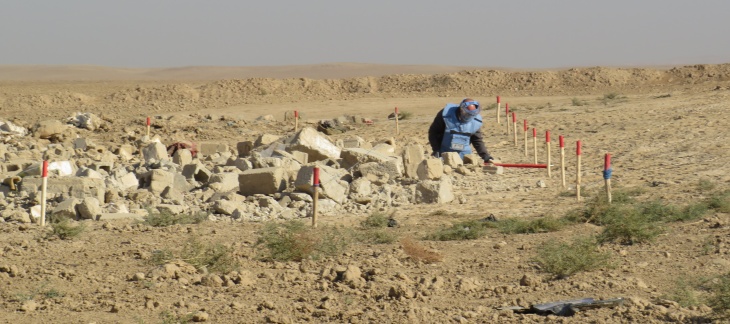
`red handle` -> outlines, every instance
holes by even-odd
[[[496,166],[500,166],[510,168],[547,168],[547,164],[512,164],[496,163],[492,163]]]
[[[497,103],[501,103],[501,99],[500,96],[496,96]]]
[[[524,131],[526,132],[528,129],[528,124],[526,119],[524,119],[523,122]]]
[[[581,142],[579,139],[576,144],[576,155],[580,156],[581,154]]]
[[[546,136],[545,134],[546,138],[545,136],[546,139],[546,143],[549,143],[550,141],[550,131],[548,131],[550,130],[546,131]]]
[[[320,182],[319,181],[320,169],[317,167],[316,166],[313,170],[313,186],[319,186]]]
[[[608,153],[605,154],[604,166],[604,170],[607,170],[611,168],[611,155]]]
[[[561,134],[559,137],[559,144],[560,148],[564,148],[564,138]]]
[[[49,164],[47,160],[44,160],[42,164],[42,177],[45,178],[48,176],[48,164]]]
[[[151,121],[150,117],[147,117],[146,120],[146,125],[149,126],[151,125]]]

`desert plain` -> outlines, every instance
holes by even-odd
[[[99,206],[106,212],[123,205],[142,219],[72,220],[72,226],[85,226],[80,234],[62,239],[28,214],[39,202],[38,187],[16,192],[4,185],[0,216],[0,321],[7,323],[327,323],[597,323],[708,322],[722,320],[723,310],[712,306],[713,289],[730,270],[730,234],[727,191],[730,187],[730,64],[635,68],[588,67],[533,71],[448,67],[333,64],[313,66],[254,68],[115,69],[98,67],[0,66],[0,120],[29,130],[25,135],[2,133],[3,165],[62,156],[80,170],[104,161],[138,175],[166,165],[145,160],[138,148],[125,157],[116,154],[121,146],[140,148],[155,138],[166,146],[177,142],[218,143],[227,150],[196,159],[212,172],[241,172],[225,159],[250,158],[238,151],[238,143],[259,140],[264,133],[283,140],[296,134],[292,111],[300,113],[298,128],[316,128],[322,119],[341,122],[341,132],[323,136],[333,143],[352,143],[401,158],[404,148],[422,146],[425,160],[429,156],[428,126],[443,105],[471,97],[482,102],[483,131],[489,152],[503,163],[533,163],[533,140],[530,132],[527,156],[524,149],[523,120],[538,130],[538,162],[546,162],[545,130],[552,133],[551,177],[544,169],[505,168],[503,174],[486,173],[479,164],[445,169],[453,197],[447,202],[418,200],[419,177],[372,175],[365,186],[370,199],[348,195],[338,203],[322,205],[317,232],[309,232],[311,202],[303,198],[294,205],[294,177],[280,193],[247,197],[234,188],[222,193],[201,179],[187,179],[189,187],[176,195],[152,194],[145,185],[117,191],[109,185]],[[655,221],[646,220],[651,238],[605,239],[609,221],[582,217],[606,195],[603,171],[605,153],[612,154],[612,189],[620,218],[653,203]],[[561,276],[550,272],[542,258],[550,246],[593,237],[603,238],[595,250],[610,259],[598,267]],[[342,250],[291,260],[274,259],[264,238],[271,239],[272,224],[290,224],[298,220],[307,227],[296,238],[314,245],[348,243]],[[584,309],[571,316],[523,313],[509,308],[584,298],[623,299],[619,306]],[[143,218],[160,204],[181,206],[182,214],[205,214],[201,222],[155,227]],[[62,135],[39,139],[36,125],[47,120],[66,122],[78,113],[92,113],[100,125],[91,130],[69,125]],[[192,243],[220,247],[226,262],[220,268],[195,266],[195,260],[180,255]],[[439,240],[436,234],[464,222],[490,222],[482,234],[472,239]],[[254,204],[275,200],[281,208],[251,207],[234,215],[213,207],[217,200]],[[515,230],[500,225],[514,220],[536,225],[540,219],[558,220],[559,226]],[[582,141],[581,185],[583,200],[576,199],[576,143]],[[357,164],[340,168],[348,191],[361,174]],[[561,181],[558,136],[565,136],[566,186]],[[517,116],[518,138],[506,128],[505,103]],[[48,197],[49,214],[71,194],[53,194]],[[392,227],[363,222],[383,215],[397,222]],[[695,206],[698,213],[669,220],[666,215]],[[402,114],[396,133],[395,119],[388,118],[396,106]],[[95,144],[73,149],[78,137]],[[38,175],[28,175],[20,182],[37,183]],[[149,138],[145,137],[147,116],[152,124]],[[338,160],[322,161],[337,170]],[[3,167],[3,179],[15,175]],[[497,222],[484,221],[492,214]]]

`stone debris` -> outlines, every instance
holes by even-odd
[[[336,142],[307,125],[291,136],[260,134],[255,140],[239,142],[233,152],[226,144],[217,142],[175,142],[167,146],[156,136],[152,139],[146,136],[124,138],[121,144],[98,144],[90,135],[72,137],[73,131],[69,124],[86,131],[92,131],[105,127],[102,119],[92,114],[78,113],[66,121],[48,120],[39,122],[32,131],[33,137],[11,122],[0,122],[0,132],[13,134],[21,139],[0,145],[0,176],[3,180],[0,192],[7,199],[0,207],[4,221],[34,222],[40,217],[41,160],[50,157],[47,202],[51,216],[80,220],[141,219],[149,210],[173,214],[209,212],[212,220],[227,217],[234,220],[250,220],[257,221],[278,218],[288,219],[309,216],[311,212],[314,168],[320,168],[319,210],[324,214],[344,211],[362,213],[408,204],[444,204],[464,195],[454,193],[454,177],[474,176],[471,169],[479,157],[469,156],[464,161],[456,154],[445,154],[443,159],[426,158],[424,146],[412,144],[397,147],[393,138],[375,145],[358,136],[347,135]],[[358,119],[344,118],[336,122],[345,125]],[[27,210],[19,206],[34,206]]]

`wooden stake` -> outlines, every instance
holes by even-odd
[[[546,131],[546,143],[547,161],[546,163],[547,167],[547,174],[548,178],[551,178],[551,151],[550,134],[550,130]]]
[[[612,203],[611,183],[610,178],[611,174],[611,155],[608,153],[605,154],[604,167],[604,176],[606,193],[607,195],[607,199],[608,203]]]
[[[298,110],[296,110],[294,111],[295,127],[295,132],[299,131],[298,130],[298,123],[299,115]]]
[[[498,96],[496,97],[497,103],[496,116],[497,124],[501,124],[500,119],[501,104],[501,100],[500,96]]]
[[[509,137],[510,131],[509,112],[509,103],[505,103],[505,118],[506,124],[507,134]]]
[[[395,107],[395,115],[396,131],[396,135],[399,135],[399,118],[398,109],[399,108]]]
[[[516,123],[517,123],[516,119],[516,115],[513,111],[512,114],[513,131],[514,135],[514,144],[517,148],[518,143],[517,140],[517,132]]]
[[[313,191],[314,189],[313,198],[312,221],[312,226],[316,228],[317,226],[317,215],[318,193],[320,185],[319,180],[319,171],[320,171],[318,167],[314,167],[313,172]]]
[[[581,141],[579,140],[577,141],[576,150],[577,159],[576,176],[576,196],[577,200],[581,200],[581,192],[580,194],[581,186]]]
[[[564,138],[561,134],[559,137],[560,155],[561,162],[560,163],[561,175],[561,179],[562,185],[564,189],[568,187],[566,186],[565,169],[565,153],[564,142]]]
[[[536,164],[538,163],[537,152],[537,133],[536,128],[533,128],[533,139],[534,157],[534,163]]]
[[[528,141],[527,136],[528,126],[527,121],[525,118],[523,121],[524,145],[524,154],[526,158],[528,155]]]
[[[44,160],[42,164],[42,177],[41,200],[41,207],[40,226],[45,227],[46,204],[47,196],[47,188],[48,166],[48,161]]]
[[[148,116],[146,119],[146,134],[149,139],[150,134],[151,118]]]

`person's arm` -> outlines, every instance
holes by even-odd
[[[440,148],[442,143],[444,134],[446,127],[445,122],[443,116],[443,109],[438,112],[438,113],[430,126],[428,134],[429,143],[431,146],[433,152],[440,152]]]
[[[493,160],[487,149],[483,139],[483,133],[479,130],[471,136],[470,140],[478,155],[486,162]]]

